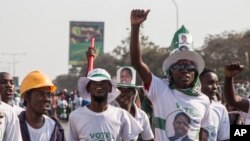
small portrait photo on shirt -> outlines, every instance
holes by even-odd
[[[166,127],[172,127],[171,129],[167,129],[167,134],[170,141],[177,141],[175,140],[182,141],[191,141],[189,134],[191,123],[192,120],[191,119],[185,112],[181,111],[177,110],[179,111],[173,112],[173,114],[169,115],[167,119],[169,121],[167,121],[169,125],[166,125]],[[172,122],[170,124],[170,118]]]

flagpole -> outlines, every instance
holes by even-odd
[[[93,71],[94,58],[95,57],[91,55],[90,57],[89,55],[88,62],[88,66],[87,70],[89,73],[92,69]],[[95,44],[95,39],[93,36],[90,40],[90,44],[89,48],[95,48],[94,42]]]

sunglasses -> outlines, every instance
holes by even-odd
[[[189,64],[177,64],[173,66],[172,69],[173,70],[184,71],[185,70],[189,72],[195,72],[197,69],[195,65]]]

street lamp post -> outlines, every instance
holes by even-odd
[[[13,57],[13,76],[15,76],[15,64],[17,63],[16,60],[16,56],[21,55],[25,55],[25,53],[2,53],[2,55],[9,55]]]
[[[175,0],[172,0],[173,4],[174,3],[176,10],[176,25],[178,31],[179,23],[179,15],[178,6]]]

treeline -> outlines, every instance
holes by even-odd
[[[238,60],[246,67],[244,72],[239,75],[236,79],[240,81],[246,81],[250,80],[249,62],[250,50],[250,30],[242,33],[230,32],[225,32],[221,34],[215,35],[208,35],[205,39],[205,44],[201,47],[196,47],[196,51],[200,53],[203,57],[205,61],[207,67],[214,69],[217,73],[221,81],[223,81],[223,69],[224,65],[234,60]],[[116,47],[111,53],[107,53],[97,56],[94,63],[94,68],[103,68],[107,70],[114,78],[116,75],[116,66],[130,65],[129,44],[130,39],[129,36],[120,42],[122,43]],[[163,76],[162,67],[163,60],[169,55],[170,50],[166,47],[161,47],[157,45],[153,42],[149,40],[148,36],[141,34],[140,38],[142,50],[143,58],[154,74],[158,76]],[[72,90],[77,88],[77,84],[78,78],[85,75],[86,71],[86,67],[82,67],[80,68],[71,68],[68,73],[70,74],[60,75],[53,81],[59,90],[65,88]],[[140,85],[140,79],[137,74],[137,84]],[[82,66],[87,66],[86,64]]]

